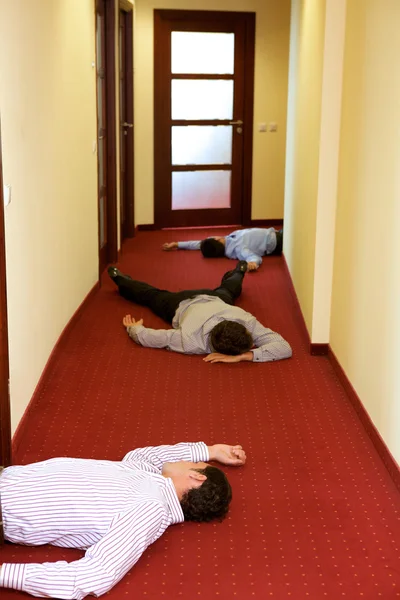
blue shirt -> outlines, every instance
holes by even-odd
[[[262,256],[270,254],[276,249],[276,232],[273,227],[268,229],[258,228],[254,228],[238,230],[225,237],[225,255],[229,258],[239,260],[244,260],[248,262],[255,262],[259,267],[262,262]],[[196,241],[178,242],[178,249],[195,250],[200,249],[200,240]]]

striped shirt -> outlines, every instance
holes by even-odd
[[[147,328],[141,325],[132,326],[127,329],[129,336],[137,343],[143,346],[157,348],[166,348],[173,351],[190,354],[208,354],[213,352],[210,342],[210,331],[220,322],[226,320],[234,321],[243,325],[251,335],[256,348],[252,350],[253,354],[253,362],[262,362],[273,361],[288,358],[292,355],[291,347],[281,335],[261,325],[254,316],[240,308],[227,304],[217,297],[205,295],[201,295],[182,301],[179,305],[172,323],[173,329],[163,330],[156,330]]]
[[[0,494],[2,506],[5,538],[14,543],[30,545],[52,544],[58,546],[85,549],[84,558],[68,563],[64,561],[39,564],[3,563],[0,572],[0,587],[12,588],[38,596],[72,599],[80,599],[89,594],[100,595],[111,589],[134,565],[148,546],[161,536],[169,525],[184,521],[184,516],[172,480],[161,475],[163,463],[185,460],[195,462],[209,460],[208,448],[203,442],[137,449],[129,453],[119,462],[85,459],[57,458],[24,466],[13,466],[5,469],[0,479]]]
[[[270,254],[275,250],[277,241],[274,227],[265,229],[261,228],[252,228],[234,231],[229,235],[225,237],[225,256],[232,259],[245,260],[248,262],[254,262],[259,266],[262,262],[262,256]],[[199,250],[201,241],[198,240],[194,241],[178,242],[178,249],[195,250]]]

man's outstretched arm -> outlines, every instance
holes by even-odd
[[[292,349],[288,342],[278,333],[264,326],[254,318],[245,326],[251,334],[256,348],[252,350],[253,356],[253,362],[262,362],[275,361],[290,358],[292,355]]]
[[[137,321],[130,315],[126,315],[123,320],[123,325],[126,329],[129,336],[137,344],[145,347],[158,348],[166,348],[178,352],[184,352],[182,343],[180,330],[174,329],[161,329],[159,330],[143,327],[143,319]]]
[[[217,444],[208,446],[203,442],[197,442],[195,443],[180,443],[173,445],[150,446],[136,449],[131,451],[123,458],[123,462],[142,463],[145,467],[146,463],[152,470],[156,469],[161,472],[163,464],[167,462],[176,462],[180,461],[201,462],[216,461],[227,465],[238,466],[244,464],[246,458],[246,454],[240,445]]]
[[[147,446],[149,447],[138,448],[127,453],[122,462],[142,463],[144,469],[148,465],[152,470],[156,469],[161,473],[162,467],[164,463],[169,462],[187,461],[194,462],[207,462],[210,458],[209,450],[206,444],[202,442],[188,443],[183,442],[173,445]]]
[[[183,250],[199,250],[200,248],[201,241],[199,240],[195,240],[197,241],[186,241],[174,242],[164,243],[163,246],[163,250],[168,251],[176,249]]]
[[[248,264],[248,270],[253,271],[258,269],[262,262],[262,257],[252,251],[248,247],[243,247],[238,250],[238,260],[245,260]]]

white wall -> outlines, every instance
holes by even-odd
[[[321,123],[323,110],[322,97],[324,70],[325,25],[326,17],[326,0],[292,0],[288,108],[288,131],[286,153],[286,174],[284,220],[285,225],[284,250],[286,259],[310,336],[312,331],[314,305],[317,217],[318,212]]]
[[[292,11],[289,80],[287,155],[285,199],[285,256],[297,293],[312,343],[329,343],[336,204],[342,92],[342,82],[346,0],[292,0]]]
[[[329,343],[345,373],[393,456],[400,462],[400,235],[400,79],[398,73],[400,4],[397,0],[293,0],[290,59],[284,250],[312,343]]]
[[[10,365],[11,417],[14,431],[29,401],[48,358],[63,328],[98,278],[97,156],[91,151],[96,135],[96,79],[92,63],[95,59],[95,29],[93,0],[0,0],[0,101],[4,170],[4,183],[12,185],[12,201],[5,211]]]
[[[136,0],[135,40],[135,219],[138,224],[154,223],[153,177],[153,9],[210,10],[256,12],[255,98],[254,109],[252,219],[274,219],[283,217],[286,122],[288,60],[289,42],[290,0]],[[257,122],[278,122],[278,133],[258,133],[256,126]]]
[[[398,66],[400,51],[400,4],[398,0],[348,0],[344,70],[340,158],[339,167],[338,195],[331,323],[331,346],[356,391],[383,438],[396,459],[400,462],[400,196],[400,80]]]

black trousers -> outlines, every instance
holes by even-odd
[[[281,230],[276,230],[276,247],[272,253],[269,255],[280,255],[282,254],[283,244],[283,229],[279,229]]]
[[[198,289],[173,292],[156,288],[146,283],[134,280],[125,275],[119,275],[114,278],[114,282],[117,284],[120,294],[126,299],[140,305],[145,306],[151,309],[153,313],[165,320],[166,322],[171,323],[179,304],[184,300],[195,297],[202,294],[219,297],[223,301],[228,304],[233,305],[236,298],[240,296],[242,289],[242,283],[245,273],[234,270],[226,273],[223,277],[220,286],[214,289]]]

